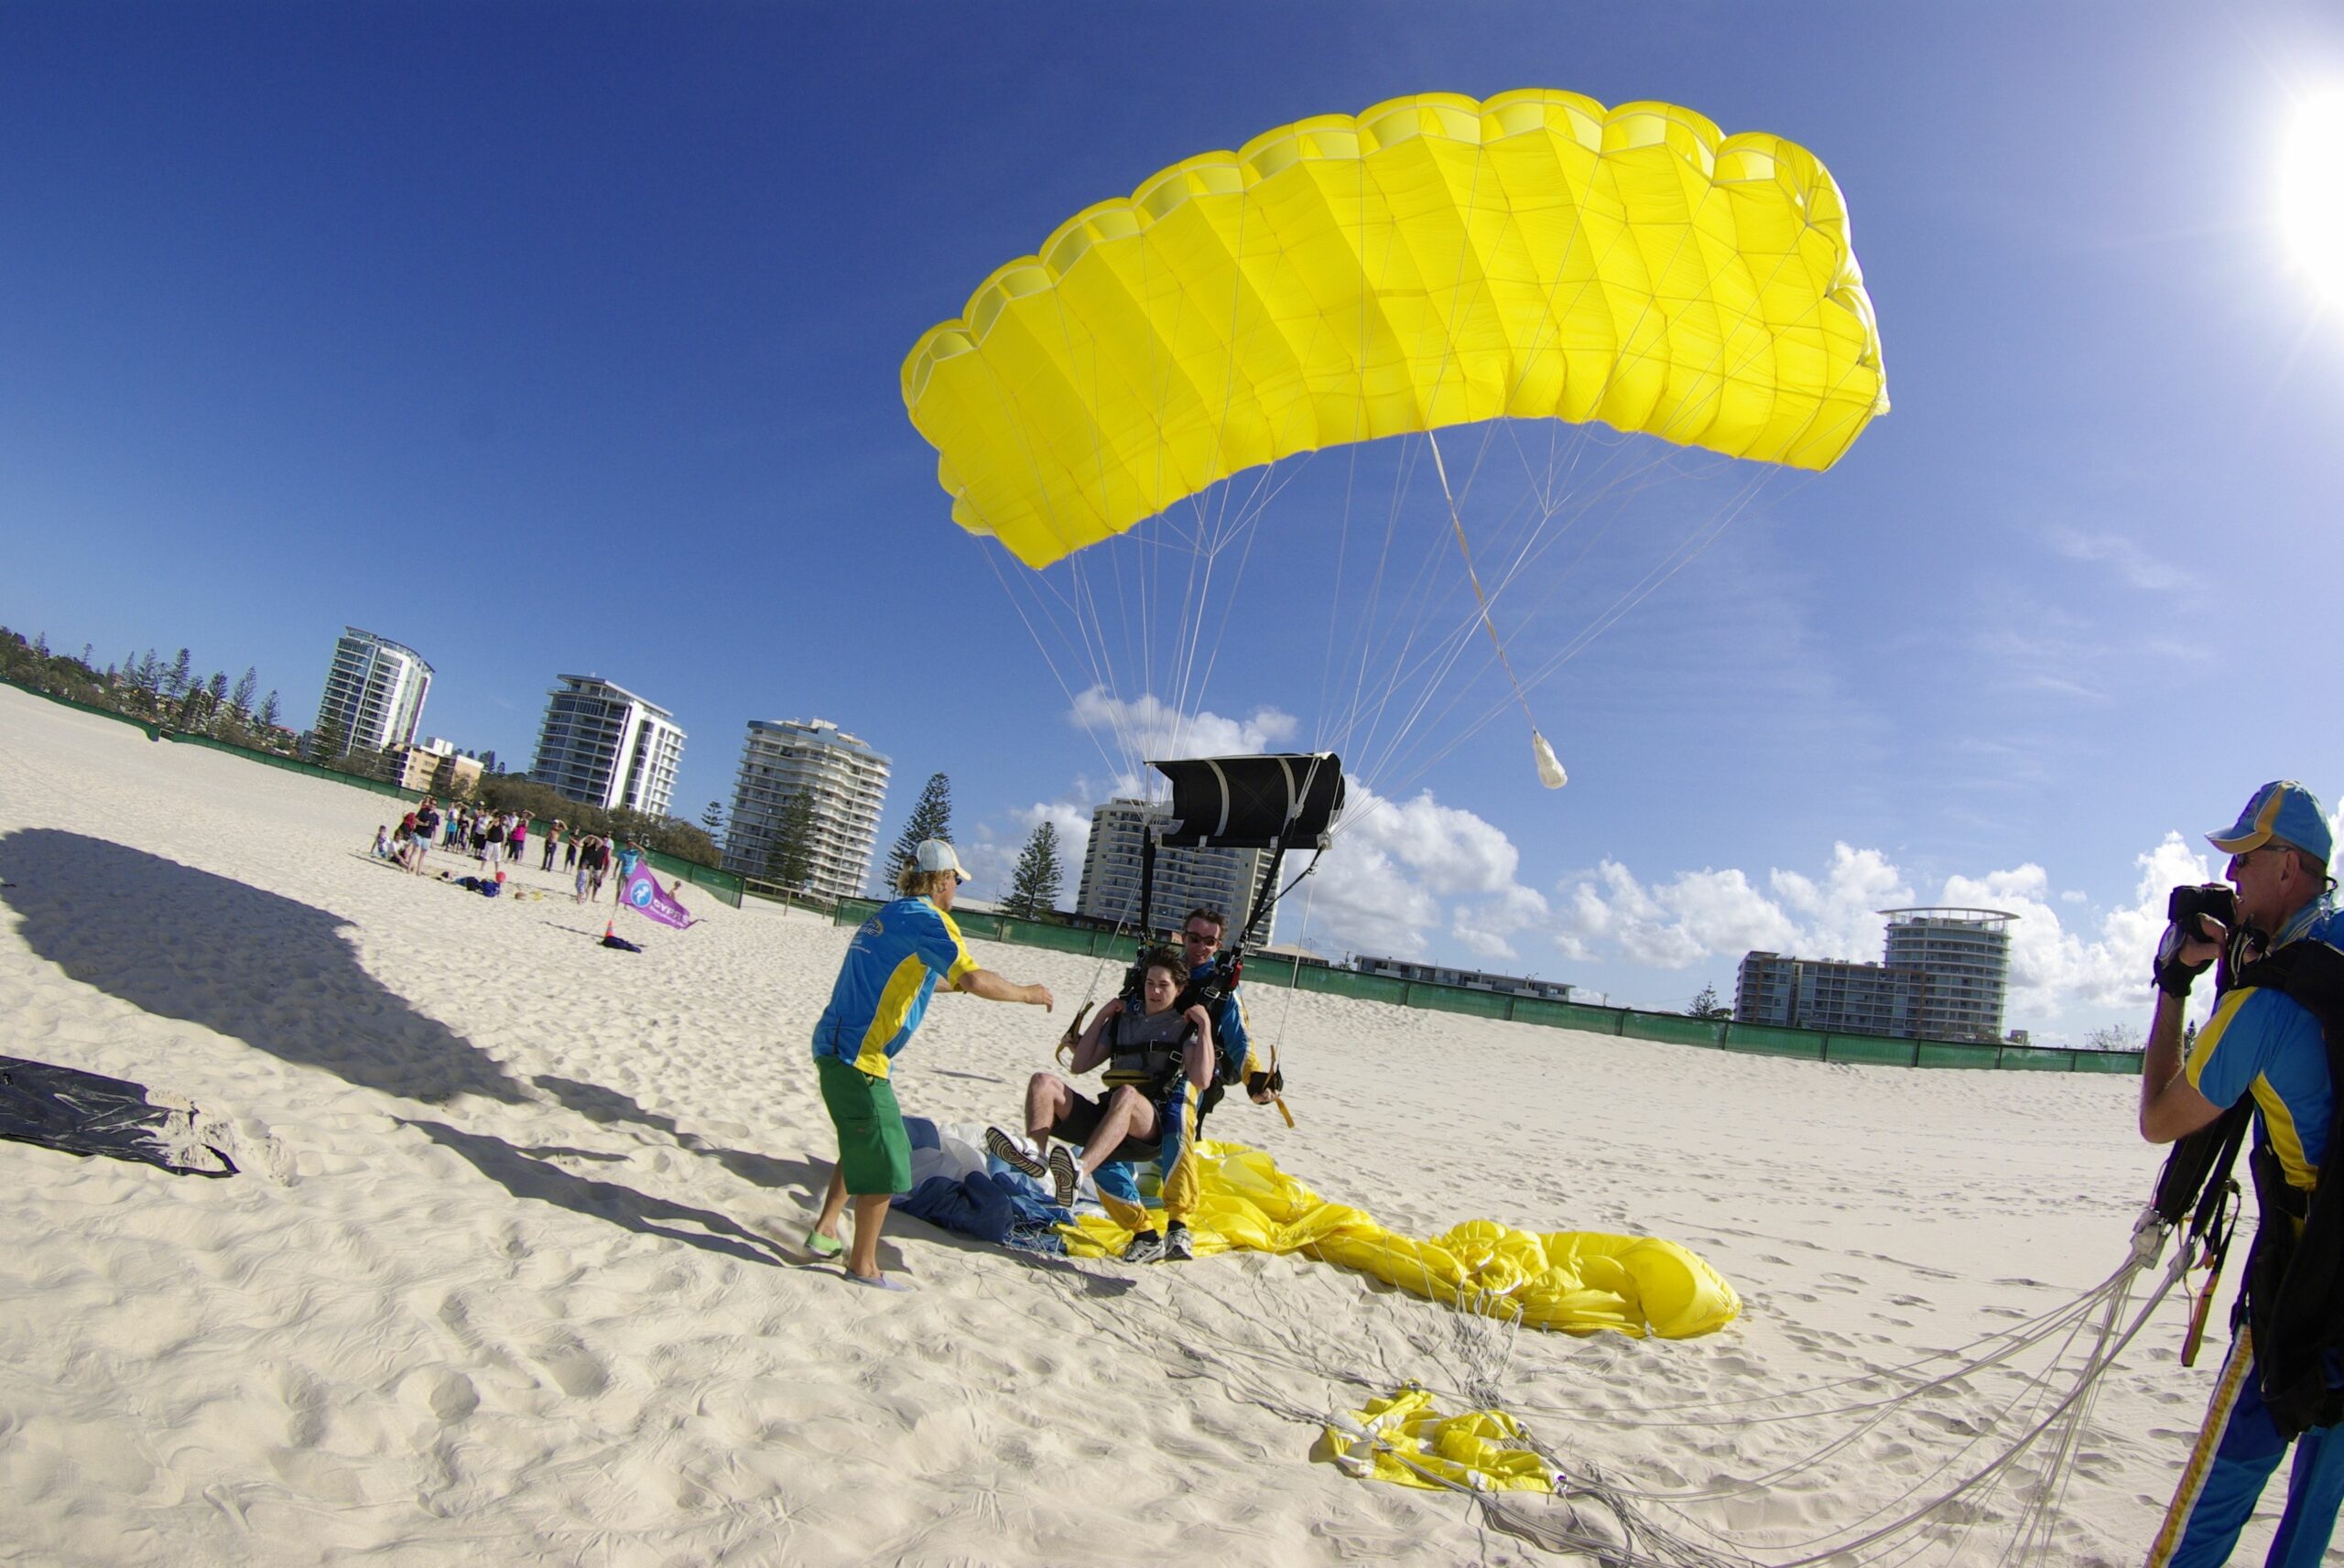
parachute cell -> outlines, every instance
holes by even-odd
[[[984,281],[961,315],[925,333],[903,365],[903,393],[914,423],[936,448],[956,521],[1037,568],[1113,535],[1243,470],[1329,446],[1503,417],[1595,421],[1742,459],[1828,469],[1886,403],[1877,328],[1851,249],[1839,190],[1822,164],[1798,146],[1762,133],[1728,136],[1692,111],[1655,103],[1605,106],[1573,93],[1528,90],[1488,100],[1433,93],[1299,122],[1164,169],[1124,200],[1092,205]]]

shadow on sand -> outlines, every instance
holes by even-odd
[[[629,1095],[595,1084],[541,1074],[530,1081],[570,1111],[598,1125],[626,1123],[646,1127],[667,1135],[683,1149],[715,1161],[741,1180],[767,1189],[797,1188],[817,1199],[829,1178],[829,1163],[780,1159],[753,1152],[724,1148],[682,1130],[672,1118],[647,1110]]]
[[[464,1132],[439,1122],[402,1119],[403,1123],[460,1155],[517,1198],[538,1201],[609,1222],[628,1230],[770,1266],[787,1265],[794,1261],[775,1243],[718,1213],[650,1197],[626,1186],[576,1175],[492,1136]]]
[[[293,1064],[325,1068],[353,1085],[431,1105],[471,1092],[514,1104],[532,1098],[491,1056],[445,1025],[419,1012],[365,971],[343,932],[348,922],[327,911],[103,839],[49,829],[26,829],[0,838],[0,868],[15,884],[4,893],[29,948],[76,979],[157,1016],[196,1022]]]

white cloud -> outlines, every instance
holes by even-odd
[[[2146,1009],[2145,983],[2150,955],[2165,923],[2165,899],[2174,885],[2208,881],[2210,871],[2203,853],[2191,849],[2178,833],[2168,833],[2156,848],[2135,857],[2140,872],[2131,903],[2107,911],[2090,937],[2065,929],[2042,868],[2031,865],[1975,879],[1958,876],[1948,879],[1943,895],[1945,903],[2005,909],[2021,917],[2013,927],[2011,989],[2006,1017],[2018,1025],[2079,1008],[2140,1015]]]
[[[1511,936],[1546,916],[1544,895],[1516,881],[1520,853],[1503,831],[1470,811],[1442,806],[1428,789],[1405,801],[1385,800],[1351,777],[1341,826],[1308,892],[1312,942],[1384,956],[1416,957],[1426,953],[1431,935],[1446,927],[1449,935],[1482,959],[1502,960],[1514,957]],[[1299,932],[1301,911],[1289,909],[1284,930]]]
[[[1147,786],[1136,765],[1147,757],[1195,757],[1257,753],[1290,745],[1299,728],[1296,717],[1266,705],[1240,719],[1201,710],[1188,714],[1149,694],[1130,699],[1116,697],[1101,686],[1093,686],[1077,697],[1068,718],[1077,728],[1114,737],[1111,755],[1119,754],[1129,772],[1117,778],[1113,793],[1125,795],[1145,794]]]
[[[1911,902],[1910,890],[1880,853],[1839,844],[1821,880],[1778,869],[1769,874],[1770,898],[1739,869],[1703,869],[1647,887],[1619,861],[1605,860],[1593,874],[1563,883],[1567,912],[1553,943],[1567,957],[1588,962],[1608,943],[1635,963],[1679,970],[1708,957],[1763,949],[1818,957],[1877,956],[1883,924],[1874,911]]]
[[[1908,880],[1882,852],[1839,843],[1819,878],[1779,869],[1769,871],[1763,893],[1742,871],[1705,869],[1647,886],[1616,860],[1564,881],[1554,946],[1569,960],[1593,963],[1611,954],[1651,968],[1679,970],[1710,958],[1733,958],[1753,949],[1870,962],[1882,957],[1885,925],[1876,911],[1917,903]],[[2057,1038],[2075,1013],[2143,1015],[2147,962],[2164,924],[2167,892],[2174,885],[2208,881],[2211,867],[2178,833],[2169,833],[2157,846],[2135,858],[2139,874],[2130,902],[2101,914],[2089,930],[2070,930],[2061,917],[2089,903],[2081,894],[2054,890],[2045,868],[2035,864],[1945,879],[1935,903],[1943,905],[2002,910],[2014,914],[2006,1023]]]
[[[1091,806],[1063,800],[1036,803],[1009,812],[1014,829],[1006,834],[996,830],[991,823],[981,823],[971,838],[955,846],[964,869],[970,873],[969,893],[993,902],[1008,897],[1018,860],[1034,829],[1046,822],[1056,827],[1061,881],[1056,907],[1071,911],[1076,903],[1091,819]]]
[[[2199,589],[2199,579],[2185,569],[2148,555],[2131,538],[2116,533],[2088,533],[2066,524],[2054,527],[2049,537],[2055,551],[2070,559],[2106,566],[2127,585],[2143,591],[2187,596]]]

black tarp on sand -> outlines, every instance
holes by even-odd
[[[150,1104],[144,1086],[33,1061],[0,1056],[0,1139],[23,1141],[79,1155],[100,1155],[156,1165],[174,1173],[214,1176],[234,1175],[238,1169],[225,1152],[200,1139],[191,1108]]]

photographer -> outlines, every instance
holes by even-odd
[[[2266,1325],[2325,1162],[2337,1096],[2320,1019],[2302,1002],[2305,952],[2344,943],[2328,867],[2332,836],[2318,799],[2295,781],[2275,781],[2258,790],[2235,825],[2208,840],[2230,858],[2224,878],[2236,891],[2230,921],[2202,911],[2221,905],[2220,889],[2178,890],[2152,973],[2159,993],[2143,1058],[2139,1126],[2147,1141],[2166,1144],[2208,1125],[2248,1095],[2254,1100],[2253,1147],[2261,1221],[2236,1334],[2194,1460],[2150,1563],[2199,1568],[2225,1563],[2268,1477],[2298,1432],[2284,1511],[2266,1564],[2307,1568],[2323,1558],[2344,1490],[2344,1435],[2335,1425],[2337,1376],[2318,1370],[2334,1353],[2314,1351],[2312,1376],[2273,1377],[2304,1357],[2304,1346],[2257,1343],[2252,1325]],[[2184,1062],[2180,1052],[2187,1000],[2193,982],[2229,946],[2235,976]]]

